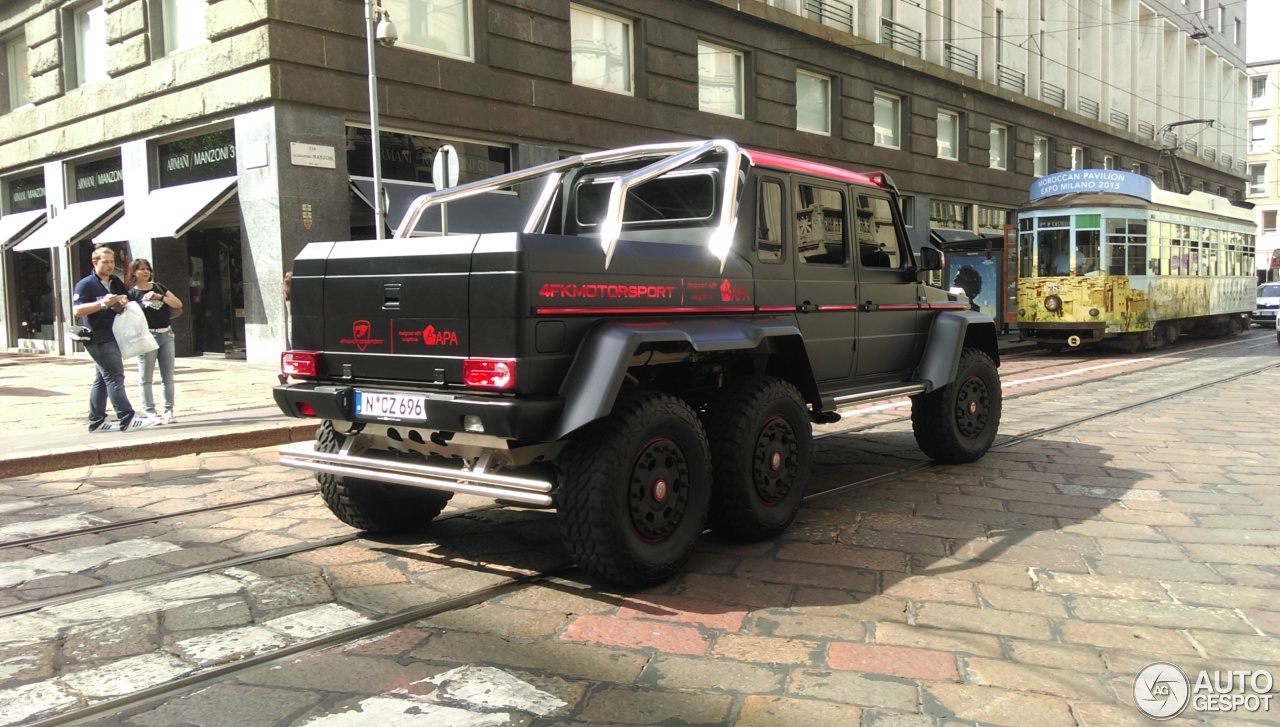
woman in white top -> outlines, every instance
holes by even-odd
[[[150,262],[144,258],[137,258],[129,265],[128,278],[132,286],[128,292],[129,299],[138,302],[147,318],[148,326],[160,347],[137,358],[139,377],[139,390],[147,417],[156,418],[157,414],[152,388],[154,372],[158,360],[163,386],[164,406],[162,423],[168,424],[176,422],[173,412],[175,395],[173,377],[175,356],[174,335],[170,326],[171,310],[182,310],[183,304],[171,290],[153,280],[153,272]]]

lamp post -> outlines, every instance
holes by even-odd
[[[381,169],[380,134],[375,53],[375,41],[387,47],[393,46],[399,36],[386,11],[380,6],[378,0],[365,0],[366,39],[367,43],[368,78],[370,125],[376,238],[380,240],[385,238],[386,209]]]

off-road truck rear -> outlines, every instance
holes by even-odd
[[[320,421],[316,443],[282,449],[282,463],[315,471],[323,498],[340,520],[379,534],[421,528],[440,512],[454,492],[557,511],[565,545],[585,572],[607,581],[638,586],[661,581],[683,566],[704,527],[739,541],[773,537],[793,522],[804,495],[812,460],[811,423],[835,421],[840,407],[910,395],[914,435],[925,455],[946,462],[971,462],[986,453],[996,434],[1002,403],[994,322],[948,292],[923,285],[920,273],[941,267],[936,250],[914,255],[904,233],[896,190],[885,174],[866,174],[741,148],[724,140],[642,146],[588,154],[418,198],[391,240],[312,243],[294,261],[292,343],[281,364],[293,381],[274,390],[283,412]],[[414,235],[419,218],[434,205],[540,181],[523,229],[483,234]]]

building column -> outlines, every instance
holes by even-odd
[[[286,309],[283,293],[283,274],[292,268],[292,260],[305,245],[314,241],[344,240],[350,238],[350,207],[349,178],[346,161],[346,135],[344,118],[288,105],[279,105],[237,116],[234,126],[237,149],[238,196],[241,209],[246,348],[248,362],[261,365],[278,366],[280,352],[286,348]],[[309,160],[332,155],[333,167],[293,163],[290,143],[312,144],[320,154],[310,154]]]

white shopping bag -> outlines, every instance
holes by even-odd
[[[134,358],[143,354],[158,349],[158,344],[149,329],[145,315],[138,303],[134,301],[129,301],[122,312],[118,314],[113,322],[113,331],[115,339],[119,347],[122,359]]]

